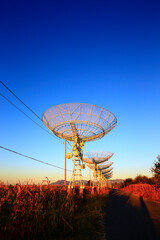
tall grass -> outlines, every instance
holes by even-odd
[[[160,186],[158,185],[142,184],[132,184],[122,189],[123,191],[132,192],[134,195],[144,197],[142,198],[158,201],[160,201]]]
[[[65,187],[61,187],[49,185],[23,185],[17,184],[13,186],[0,185],[0,239],[5,239],[9,240],[16,239],[39,239],[37,240],[46,239],[53,239],[59,231],[65,232],[68,228],[72,229],[72,224],[74,215],[77,210],[81,205],[83,201],[82,196],[76,193],[77,192],[68,195]]]

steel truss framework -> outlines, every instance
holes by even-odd
[[[102,186],[105,184],[106,180],[106,179],[103,172],[105,172],[105,174],[109,173],[113,168],[110,168],[110,166],[114,163],[112,162],[108,162],[108,161],[113,155],[113,153],[112,152],[102,151],[94,151],[90,152],[85,152],[83,156],[83,160],[87,166],[91,169],[92,169],[93,173],[93,186]]]
[[[110,171],[110,166],[114,163],[112,162],[111,162],[107,164],[97,164],[98,180],[99,178],[99,185],[101,185],[101,187],[105,184],[106,180],[106,179],[110,179],[106,177],[110,177],[111,176],[110,173],[111,169]],[[108,173],[105,173],[104,175],[103,171],[105,170],[107,171],[108,169]]]
[[[83,187],[83,183],[81,170],[84,166],[83,165],[83,150],[84,142],[86,142],[102,138],[106,134],[112,130],[117,124],[117,120],[115,116],[109,111],[103,108],[99,107],[95,105],[82,103],[70,103],[66,104],[63,104],[52,107],[45,111],[42,117],[44,123],[56,136],[66,140],[72,141],[73,163],[73,169],[70,187],[74,187],[78,180],[81,187]]]
[[[73,170],[71,180],[69,186],[69,188],[74,188],[72,187],[80,184],[80,187],[83,188],[84,188],[84,185],[82,177],[81,166],[80,160],[75,158],[74,160],[73,158]]]

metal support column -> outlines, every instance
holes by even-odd
[[[65,141],[65,187],[66,185],[66,139]]]

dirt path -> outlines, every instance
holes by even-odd
[[[109,199],[106,210],[105,224],[106,240],[160,240],[160,203],[146,200],[143,200],[143,198],[140,198],[128,193],[124,193],[119,190],[112,190],[109,195]]]

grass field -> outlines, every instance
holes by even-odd
[[[156,201],[160,201],[160,185],[158,184],[154,185],[148,184],[130,184],[130,185],[124,188],[122,188],[122,190],[127,192],[131,192],[135,195],[140,197],[144,197],[142,198],[147,199]]]
[[[99,195],[91,195],[89,191],[86,192],[86,196],[85,198],[76,191],[70,194],[68,194],[65,187],[46,185],[42,186],[36,185],[23,185],[17,184],[13,186],[0,185],[0,200],[0,239],[12,240],[13,239],[65,239],[93,239],[102,239],[103,231],[102,221],[103,217],[103,208],[106,204],[107,198],[107,194]]]

